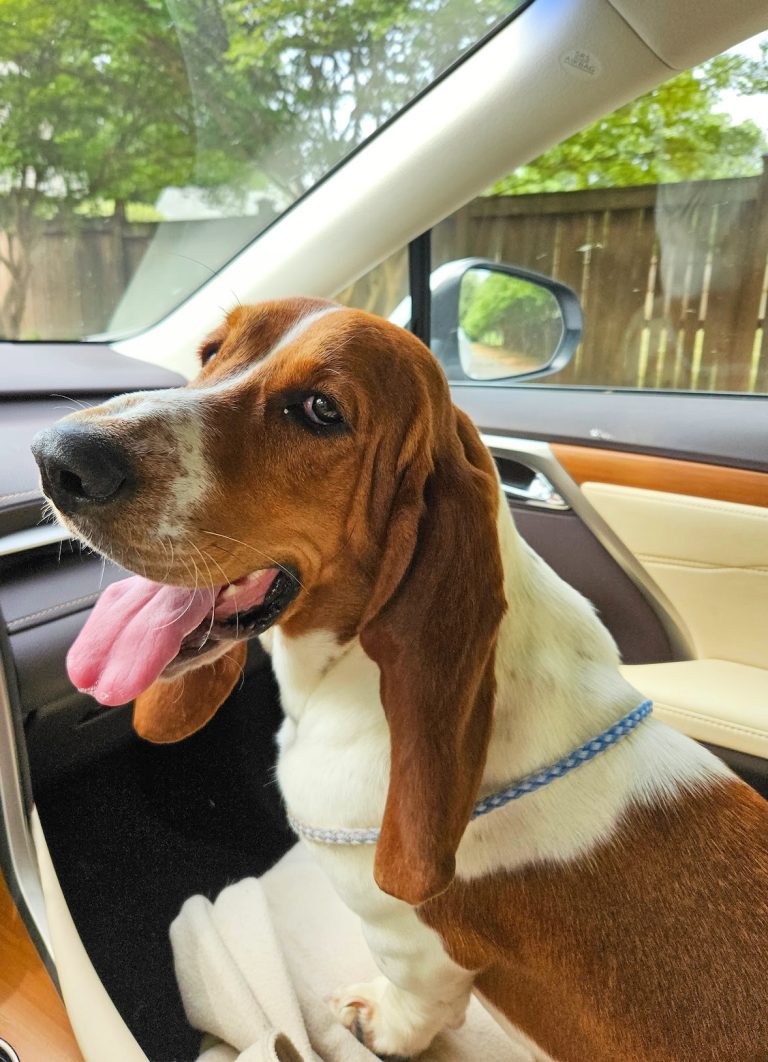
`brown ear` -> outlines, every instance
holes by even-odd
[[[494,666],[496,633],[506,605],[497,528],[499,488],[492,460],[467,416],[451,407],[450,426],[443,436],[431,472],[407,475],[396,499],[374,597],[377,608],[359,632],[363,649],[381,668],[381,697],[390,729],[391,765],[389,789],[375,861],[375,879],[382,890],[415,905],[445,890],[455,875],[455,851],[468,822],[482,776],[490,732],[495,691]]]
[[[235,642],[227,651],[210,663],[167,680],[158,680],[134,701],[133,727],[139,736],[154,743],[172,743],[182,740],[203,727],[215,713],[233,689],[242,672],[247,653],[246,642]]]

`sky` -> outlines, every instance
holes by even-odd
[[[741,96],[735,92],[724,92],[722,96],[722,110],[730,114],[737,123],[751,118],[768,136],[768,93],[752,96]],[[768,32],[764,32],[753,37],[729,50],[729,54],[736,54],[747,55],[752,58],[759,58],[760,52],[759,44],[768,40]]]

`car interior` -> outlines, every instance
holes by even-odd
[[[185,1015],[174,974],[168,928],[189,896],[215,897],[228,884],[270,872],[297,844],[274,780],[275,738],[282,712],[267,653],[252,640],[242,681],[207,726],[179,744],[152,745],[133,734],[131,704],[105,710],[71,685],[64,659],[102,589],[128,574],[80,544],[47,514],[30,445],[34,436],[72,410],[126,392],[182,386],[195,373],[200,342],[236,303],[313,293],[379,312],[424,337],[447,371],[454,403],[472,417],[495,460],[517,527],[546,562],[592,602],[619,646],[626,676],[654,702],[658,717],[710,748],[761,794],[768,796],[768,432],[768,173],[681,182],[686,198],[643,198],[643,188],[521,192],[502,209],[485,193],[491,186],[645,93],[753,38],[768,42],[768,16],[761,0],[668,4],[655,0],[531,0],[495,5],[492,21],[472,23],[425,85],[416,83],[316,177],[250,226],[225,216],[215,255],[204,262],[189,221],[172,260],[160,236],[131,263],[130,277],[104,326],[40,336],[8,335],[0,343],[0,883],[18,974],[5,974],[20,999],[0,1033],[22,1062],[64,1059],[166,1061],[197,1058],[201,1037]],[[499,333],[472,329],[469,297],[495,283],[530,299],[535,318],[516,317],[512,329],[529,337],[529,354],[508,350],[501,367],[492,347],[512,345]],[[668,378],[654,321],[673,314],[684,303],[674,341],[690,352]],[[744,320],[744,377],[716,375],[717,352]],[[18,987],[37,962],[45,967],[33,999]],[[628,305],[612,324],[600,323],[626,284]],[[535,198],[549,195],[537,229],[525,219]],[[691,288],[658,287],[665,264]],[[566,196],[582,196],[577,221],[563,222]],[[307,909],[313,908],[311,872],[298,860],[292,872],[307,881]],[[615,376],[599,377],[591,351],[599,349]],[[639,260],[644,238],[646,273],[629,274]],[[641,361],[626,361],[632,335]],[[429,1058],[454,1058],[439,1044]]]

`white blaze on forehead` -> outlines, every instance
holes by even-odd
[[[118,396],[103,405],[97,415],[116,416],[123,418],[134,418],[149,415],[162,408],[164,415],[182,410],[189,411],[207,397],[224,394],[236,389],[256,371],[262,362],[291,344],[307,331],[314,323],[328,315],[346,308],[334,304],[321,307],[297,319],[262,358],[242,371],[213,383],[202,383],[191,388],[172,388],[153,391],[141,391]]]
[[[343,309],[341,305],[332,305],[322,307],[301,317],[291,326],[268,352],[266,357],[273,355],[289,345],[310,328],[315,322],[328,315]]]

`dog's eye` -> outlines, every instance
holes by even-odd
[[[213,340],[203,345],[200,351],[200,358],[202,365],[205,365],[215,357],[219,350],[222,342],[218,340]]]
[[[305,416],[312,424],[322,426],[338,425],[343,423],[343,416],[330,398],[322,394],[314,394],[307,397],[302,404],[302,409]]]
[[[322,393],[296,394],[292,401],[288,401],[284,406],[282,412],[296,422],[303,428],[316,434],[343,432],[347,430],[349,426],[345,420],[343,415],[333,399]]]

